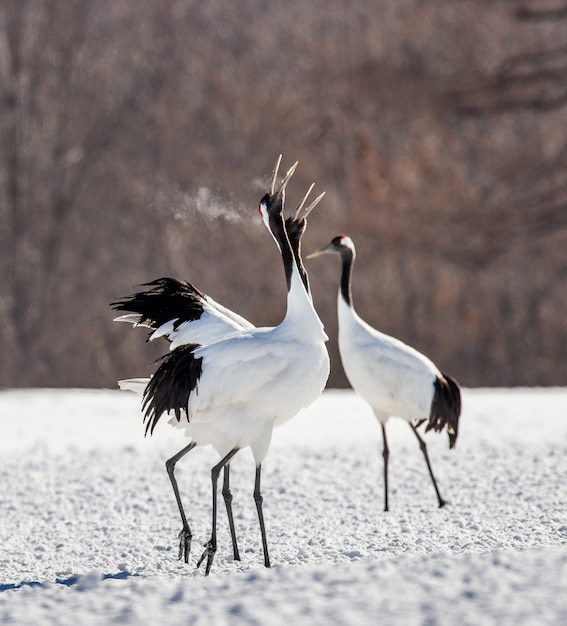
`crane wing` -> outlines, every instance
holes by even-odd
[[[153,330],[147,340],[164,337],[171,342],[171,349],[191,343],[206,344],[216,342],[241,330],[255,328],[250,322],[215,301],[188,282],[170,278],[160,278],[144,285],[149,288],[111,303],[115,310],[129,312],[116,318],[115,321],[127,322],[137,326],[143,326]]]
[[[342,335],[339,340],[341,355],[346,374],[354,389],[369,401],[372,406],[388,414],[409,418],[429,416],[434,389],[434,381],[441,374],[436,366],[425,356],[399,340],[379,332],[361,320],[362,324],[358,324],[350,333]]]

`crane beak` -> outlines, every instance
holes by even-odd
[[[280,154],[278,158],[275,166],[273,172],[273,174],[270,186],[270,195],[274,195],[275,185],[279,168],[282,158],[282,154]]]
[[[297,220],[298,217],[300,212],[304,205],[309,195],[313,188],[315,183],[312,183],[298,206],[295,211],[293,215],[293,220]]]
[[[314,186],[314,183],[312,183],[302,200],[296,209],[293,215],[292,219],[297,220],[301,211],[306,203],[308,197]],[[313,209],[314,209],[324,196],[326,192],[322,192],[305,210],[302,219],[306,219]]]
[[[278,173],[282,158],[282,155],[280,154],[277,160],[274,168],[270,185],[270,195],[279,194],[283,194],[286,187],[297,167],[298,163],[297,161],[292,165],[286,174],[279,187],[277,191],[275,191],[276,182]]]
[[[305,210],[305,212],[302,219],[306,219],[311,212],[317,205],[322,199],[325,195],[326,193],[324,190]]]
[[[290,168],[282,181],[281,185],[278,189],[277,194],[283,194],[288,183],[297,168],[298,162],[297,160]]]
[[[306,258],[309,259],[315,258],[324,254],[334,252],[333,246],[332,242],[328,244],[308,255]]]

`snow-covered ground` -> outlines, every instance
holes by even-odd
[[[263,472],[264,507],[273,568],[264,569],[252,491],[255,471],[249,450],[241,452],[232,463],[233,505],[243,561],[233,562],[222,497],[219,502],[219,549],[208,579],[194,565],[210,532],[210,467],[217,458],[211,450],[197,449],[179,463],[177,473],[194,534],[190,566],[177,561],[178,513],[163,462],[186,443],[182,432],[160,423],[153,438],[144,438],[137,396],[119,391],[51,390],[0,392],[0,624],[66,625],[115,624],[273,624],[365,624],[442,625],[567,624],[567,389],[465,390],[460,437],[454,450],[449,452],[446,435],[428,434],[426,438],[442,494],[451,505],[439,510],[421,454],[407,423],[390,422],[390,513],[383,513],[381,438],[379,428],[366,405],[350,391],[328,391],[312,406],[276,432]]]

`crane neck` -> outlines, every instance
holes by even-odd
[[[268,226],[280,250],[286,279],[287,291],[287,310],[283,326],[288,328],[290,324],[295,328],[294,333],[299,333],[306,336],[326,339],[323,326],[313,306],[307,275],[301,259],[300,244],[300,238],[292,237],[293,245],[290,241],[281,212],[269,213]]]
[[[285,328],[294,327],[294,332],[305,336],[327,340],[322,324],[313,306],[307,275],[301,259],[300,244],[301,234],[293,230],[291,235],[288,235],[283,216],[283,204],[279,198],[273,199],[267,195],[260,203],[260,209],[264,222],[275,241],[281,254],[286,279],[287,293],[287,309],[285,318],[280,327]]]
[[[323,340],[327,342],[328,338],[324,331],[324,327],[313,305],[311,294],[307,292],[302,276],[295,262],[293,263],[290,286],[287,297],[287,307],[286,314],[281,326],[288,328],[293,327],[293,334],[303,336],[315,341]]]
[[[307,272],[303,263],[301,255],[301,245],[300,238],[296,240],[290,240],[290,244],[293,250],[294,259],[302,282],[307,293],[311,298],[310,286]]]
[[[294,255],[285,227],[283,217],[280,211],[276,213],[270,213],[268,217],[268,227],[280,251],[282,258],[286,280],[287,290],[290,291],[291,287],[293,270],[295,263]]]
[[[340,253],[342,264],[342,268],[339,292],[345,302],[349,307],[353,308],[352,295],[352,274],[355,255],[352,249],[343,248]]]

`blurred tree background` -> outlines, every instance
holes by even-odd
[[[353,237],[358,251],[353,290],[358,312],[371,324],[414,345],[467,386],[564,385],[567,381],[567,3],[562,1],[402,0],[321,0],[274,3],[263,0],[0,0],[0,386],[114,386],[117,378],[149,375],[153,359],[166,350],[165,343],[146,345],[144,331],[113,323],[109,302],[132,291],[136,285],[161,276],[184,278],[258,325],[278,324],[286,309],[284,280],[276,248],[258,218],[257,208],[278,153],[284,153],[284,170],[295,160],[301,162],[288,191],[288,205],[294,206],[312,181],[328,194],[310,218],[302,250],[309,253],[342,231]],[[339,260],[325,257],[308,262],[315,302],[331,338],[331,386],[345,386],[336,346],[336,300]]]

